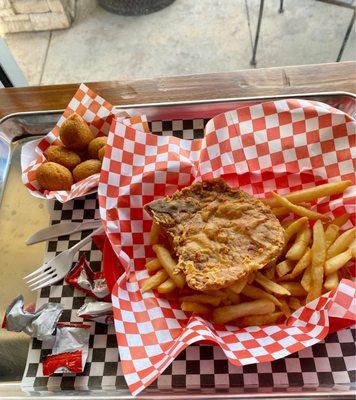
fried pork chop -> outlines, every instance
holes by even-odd
[[[269,208],[257,199],[239,190],[230,188],[221,178],[207,182],[196,183],[168,197],[151,202],[144,207],[171,241],[174,250],[178,258],[177,271],[181,269],[185,273],[188,286],[196,290],[205,291],[229,286],[252,271],[263,268],[267,264],[276,260],[280,254],[284,245],[284,230]]]

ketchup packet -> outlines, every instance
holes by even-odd
[[[77,263],[74,268],[70,270],[65,279],[66,282],[71,285],[84,292],[89,296],[96,298],[98,300],[107,301],[111,301],[109,290],[104,277],[103,272],[93,272],[88,263],[86,259],[85,255],[82,255]]]
[[[113,315],[112,304],[108,302],[95,301],[90,299],[86,299],[85,303],[83,305],[77,312],[77,316],[87,320],[96,321],[94,322],[105,324],[113,324]]]
[[[90,334],[90,325],[79,323],[58,323],[55,340],[51,355],[47,356],[42,363],[43,367],[43,375],[47,376],[57,373],[79,373],[83,372],[87,360]]]
[[[24,299],[22,295],[18,295],[8,307],[6,310],[4,319],[1,327],[10,331],[19,332],[23,332],[30,336],[40,340],[45,340],[51,337],[56,327],[56,325],[63,311],[63,305],[59,303],[48,303],[42,306],[36,311],[24,307]]]

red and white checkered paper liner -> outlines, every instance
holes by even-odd
[[[70,115],[75,112],[83,117],[89,126],[95,137],[98,136],[107,136],[114,116],[120,112],[114,110],[113,106],[82,83],[74,96],[71,100],[53,129],[42,139],[29,143],[23,147],[21,156],[22,174],[22,181],[29,190],[32,195],[39,198],[54,199],[54,198],[63,203],[73,199],[96,191],[99,181],[100,174],[95,174],[79,182],[73,184],[70,191],[50,191],[41,189],[36,180],[36,170],[46,159],[43,153],[50,145],[57,144],[61,144],[59,137],[59,128]],[[123,118],[122,123],[145,132],[149,131],[146,116],[138,116],[140,117]]]
[[[327,182],[348,179],[355,180],[352,152],[355,148],[355,120],[342,112],[321,103],[302,100],[282,100],[252,106],[220,114],[208,122],[203,139],[189,141],[170,136],[158,136],[141,132],[114,120],[110,129],[107,151],[103,163],[99,188],[99,205],[106,232],[126,272],[117,282],[112,295],[116,330],[122,369],[131,392],[137,394],[155,380],[183,349],[194,342],[206,340],[218,343],[233,364],[242,365],[275,360],[314,344],[326,337],[329,327],[329,316],[340,318],[355,318],[356,313],[354,301],[356,287],[350,280],[343,280],[335,291],[324,295],[294,313],[284,325],[239,329],[233,326],[215,325],[198,316],[192,316],[181,311],[178,304],[171,302],[151,291],[142,294],[140,288],[147,275],[144,265],[153,254],[149,241],[151,219],[143,209],[143,205],[156,198],[174,193],[177,189],[198,181],[223,176],[230,184],[260,198],[273,190],[283,193]],[[346,211],[354,217],[355,197],[355,184],[343,194],[321,202],[315,208],[337,216]]]

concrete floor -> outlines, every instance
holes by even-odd
[[[27,78],[30,85],[105,80],[226,71],[251,68],[252,40],[255,34],[260,0],[177,0],[171,6],[157,13],[140,17],[123,17],[105,11],[98,6],[95,0],[77,0],[76,18],[69,30],[47,32],[6,34],[5,40]],[[257,58],[257,67],[335,62],[353,11],[313,0],[285,0],[285,12],[278,14],[279,0],[266,0]],[[342,60],[356,60],[356,34],[354,29],[349,39]]]

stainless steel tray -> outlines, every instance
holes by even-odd
[[[0,316],[2,316],[6,306],[17,293],[23,293],[27,301],[34,300],[34,294],[28,291],[22,282],[22,277],[42,261],[44,251],[44,244],[28,247],[24,243],[25,237],[48,224],[49,216],[48,208],[49,202],[32,197],[21,182],[20,154],[22,145],[28,141],[44,135],[48,132],[58,119],[63,110],[54,110],[11,114],[0,120],[0,280],[3,284],[0,294]],[[284,98],[302,98],[321,101],[352,115],[356,115],[356,98],[353,94],[341,92],[325,93],[301,94],[283,96],[205,100],[190,102],[130,105],[117,107],[121,109],[128,109],[134,112],[146,114],[149,120],[162,121],[180,119],[209,118],[221,112],[245,105]],[[77,398],[90,396],[108,398],[125,398],[130,397],[127,391],[102,390],[98,391],[52,392],[46,391],[26,393],[21,391],[19,383],[25,365],[29,340],[26,336],[0,331],[0,398],[21,398],[29,395],[50,398],[64,395]],[[339,385],[332,387],[295,388],[285,389],[277,388],[268,393],[265,389],[249,388],[247,393],[242,389],[233,389],[226,391],[203,390],[205,392],[189,392],[175,391],[169,393],[144,391],[142,398],[231,398],[260,397],[266,398],[277,397],[309,397],[322,398],[331,396],[340,398],[353,397],[356,391],[348,386]]]

